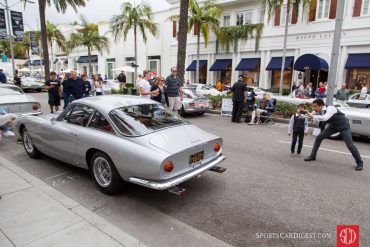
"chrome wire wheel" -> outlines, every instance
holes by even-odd
[[[103,187],[107,187],[111,184],[112,180],[112,171],[111,167],[109,163],[105,158],[101,157],[98,157],[94,160],[93,165],[93,171],[95,179],[100,186]]]
[[[23,132],[23,143],[26,151],[30,154],[34,152],[34,147],[30,136],[29,135],[28,131],[25,129]]]

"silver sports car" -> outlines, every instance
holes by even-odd
[[[59,160],[80,167],[89,169],[99,189],[104,193],[111,194],[120,189],[124,181],[159,190],[169,189],[208,170],[217,171],[224,171],[223,167],[216,166],[226,158],[222,153],[222,138],[207,132],[189,123],[170,112],[156,102],[142,97],[130,96],[107,95],[99,97],[92,97],[76,100],[57,116],[52,114],[38,117],[32,116],[20,117],[17,122],[17,128],[23,139],[23,145],[28,155],[32,158],[39,158],[42,153]]]
[[[180,115],[184,117],[187,114],[194,114],[201,115],[208,111],[209,111],[209,102],[208,98],[204,96],[197,93],[194,89],[188,87],[184,87],[182,88],[183,96],[182,107],[180,111]]]
[[[25,114],[36,115],[41,114],[41,106],[39,102],[33,97],[24,93],[21,88],[15,85],[5,84],[0,83],[0,106],[8,113],[21,114]]]

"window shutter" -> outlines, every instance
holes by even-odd
[[[296,3],[294,3],[292,10],[292,17],[291,24],[295,24],[297,23],[298,15],[298,11],[299,5]]]
[[[329,19],[335,19],[336,17],[337,4],[337,0],[331,0],[330,7],[329,15]]]
[[[309,21],[315,21],[316,17],[316,16],[317,0],[311,0],[310,3],[309,9],[310,7],[309,14]]]
[[[194,23],[194,35],[198,35],[199,33],[199,27],[197,23]]]
[[[280,24],[280,16],[281,8],[280,6],[276,6],[275,11],[275,12],[274,26],[279,26]]]
[[[176,37],[177,35],[177,22],[175,21],[173,21],[173,24],[172,37]]]
[[[353,13],[353,17],[356,17],[361,15],[362,0],[355,0],[354,3]]]

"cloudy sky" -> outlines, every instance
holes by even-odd
[[[91,22],[95,22],[103,20],[109,20],[111,16],[115,15],[120,13],[120,7],[123,2],[140,3],[143,1],[141,0],[89,0],[87,3],[85,8],[79,8],[77,13],[70,7],[65,14],[61,14],[57,12],[53,6],[46,8],[46,19],[51,22],[58,24],[59,23],[69,23],[73,21],[78,19],[79,14],[81,13]],[[38,3],[37,5],[38,0],[33,0],[36,4],[27,4],[25,8],[24,8],[22,3],[18,3],[20,0],[8,0],[9,6],[12,6],[11,10],[23,12],[25,30],[33,30],[37,29],[37,23],[39,18]],[[144,0],[145,3],[151,6],[153,10],[161,10],[166,9],[169,7],[168,3],[164,0]]]

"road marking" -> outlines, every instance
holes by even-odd
[[[50,177],[43,179],[45,180],[49,180],[49,179],[64,175],[69,173],[71,172],[65,172],[60,174]]]
[[[347,152],[345,152],[334,150],[323,148],[318,149],[321,150],[322,150],[336,153],[348,155],[352,155],[351,153]],[[287,141],[278,141],[281,143],[291,144],[291,142]],[[370,159],[370,156],[361,155],[361,157],[365,158]],[[313,146],[306,145],[302,145],[306,147],[312,148]]]

